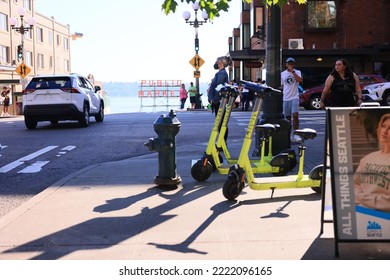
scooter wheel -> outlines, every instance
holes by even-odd
[[[289,160],[290,166],[290,170],[292,170],[296,167],[297,163],[297,161],[295,153],[293,154],[289,154]]]
[[[235,200],[239,195],[244,187],[242,182],[236,182],[238,181],[234,178],[228,178],[228,180],[224,183],[223,188],[223,194],[226,199],[231,200]]]
[[[202,160],[198,160],[192,167],[191,170],[191,174],[193,178],[199,182],[203,182],[207,180],[210,176],[214,169],[211,163],[208,160],[205,166],[204,167],[203,162]]]
[[[317,166],[313,168],[309,174],[309,178],[313,180],[320,180],[322,184],[323,170],[323,165],[317,165]],[[321,193],[322,191],[322,187],[321,185],[318,187],[312,187],[312,190],[316,192],[317,193]]]

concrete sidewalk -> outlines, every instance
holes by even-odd
[[[227,201],[222,194],[222,187],[227,177],[214,172],[206,182],[198,183],[191,176],[191,161],[201,157],[205,149],[204,145],[190,145],[177,148],[177,172],[183,181],[175,190],[165,190],[155,186],[152,179],[158,174],[158,155],[154,153],[135,158],[91,166],[61,180],[0,220],[0,260],[15,260],[41,259],[50,260],[64,259],[79,260],[156,260],[160,259],[169,260],[301,260],[362,259],[390,259],[389,244],[344,243],[339,245],[340,257],[336,259],[332,223],[325,224],[324,234],[320,235],[321,196],[308,189],[276,190],[272,200],[270,191],[256,191],[246,188],[235,202]],[[239,143],[230,144],[238,152]]]

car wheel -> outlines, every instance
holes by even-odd
[[[35,129],[37,126],[37,121],[29,117],[25,117],[25,125],[27,128],[28,129]]]
[[[390,106],[390,90],[388,90],[384,92],[382,98],[382,105],[385,106]]]
[[[83,110],[83,115],[81,119],[79,121],[80,126],[83,127],[88,127],[89,123],[89,116],[90,118],[89,113],[88,106],[86,105],[84,105]]]
[[[101,102],[100,107],[98,114],[95,117],[96,122],[103,122],[104,118],[104,108],[102,103]]]
[[[319,96],[315,96],[310,99],[310,108],[313,110],[317,110],[321,109],[321,107],[320,103],[321,97]]]

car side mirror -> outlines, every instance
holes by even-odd
[[[101,87],[99,86],[95,86],[95,92],[97,92],[101,90]]]

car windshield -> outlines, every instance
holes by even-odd
[[[59,89],[70,88],[71,86],[71,81],[69,77],[35,77],[37,78],[33,78],[26,88],[28,90],[51,89]]]

